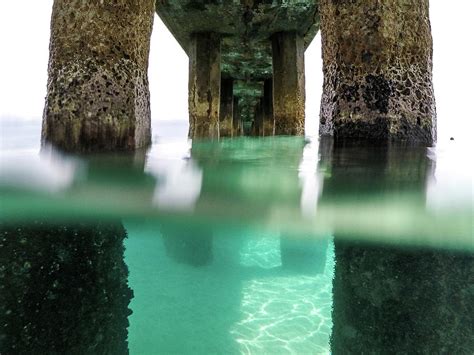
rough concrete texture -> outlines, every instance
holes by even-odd
[[[0,224],[0,353],[5,354],[128,354],[127,329],[129,324],[127,319],[131,312],[128,306],[133,294],[127,283],[128,270],[123,258],[124,252],[123,241],[127,234],[120,222],[95,222],[62,224],[43,222]]]
[[[192,38],[189,51],[189,86],[188,90],[189,110],[189,118],[190,122],[189,135],[192,138],[219,138],[220,87],[221,83],[220,56],[220,36],[214,33],[195,33]]]
[[[474,259],[472,255],[438,250],[416,250],[348,243],[335,240],[336,269],[333,284],[334,299],[332,316],[334,325],[331,340],[332,354],[471,354],[474,347],[474,339],[472,335],[472,319],[474,312],[473,302],[474,294],[472,287],[474,280]]]
[[[305,106],[305,84],[304,61],[304,45],[303,40],[296,32],[282,32],[272,35],[273,83],[273,112],[275,123],[275,135],[304,135]]]
[[[430,28],[428,0],[347,1],[321,0],[319,7],[321,19],[324,84],[321,106],[320,135],[333,135],[336,139],[359,138],[366,138],[374,140],[386,140],[390,139],[415,141],[430,144],[436,139],[435,122],[435,106],[432,82],[432,40]]]
[[[42,140],[66,151],[80,151],[129,150],[146,146],[150,143],[150,108],[147,72],[150,38],[155,7],[153,0],[139,0],[131,2],[127,0],[117,0],[113,2],[70,0],[55,0],[52,13],[48,88],[43,119]]]
[[[219,136],[222,137],[233,137],[233,105],[234,101],[233,90],[233,79],[226,78],[222,78],[221,81],[220,101]]]

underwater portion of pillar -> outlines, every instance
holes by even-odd
[[[124,261],[124,248],[123,243],[126,233],[120,222],[109,221],[103,222],[90,221],[86,222],[61,223],[45,221],[7,223],[0,220],[0,354],[128,354],[128,317],[131,313],[129,306],[133,293],[127,283],[128,269]]]
[[[439,249],[435,246],[420,245],[415,226],[398,225],[396,221],[387,228],[379,228],[380,235],[359,242],[364,227],[343,228],[343,223],[334,228],[335,272],[333,283],[333,294],[331,354],[415,354],[468,354],[474,345],[474,340],[469,331],[474,311],[474,288],[474,257],[469,252]],[[434,165],[426,148],[395,144],[364,146],[356,142],[337,145],[323,137],[319,150],[322,164],[328,173],[324,180],[320,203],[350,205],[355,202],[370,205],[375,199],[409,199],[411,205],[426,208],[427,181],[432,177]],[[396,244],[389,244],[383,238],[398,228],[413,228],[413,238],[401,237]],[[377,219],[392,218],[403,211],[398,208],[379,213],[370,210],[368,218]]]
[[[336,269],[333,284],[333,330],[331,338],[331,349],[333,354],[359,353],[384,354],[408,354],[415,353],[438,354],[469,354],[474,345],[474,340],[471,333],[468,329],[472,328],[473,302],[474,292],[472,288],[474,269],[474,257],[467,253],[448,251],[366,245],[362,243],[351,243],[336,239],[335,246]]]
[[[305,84],[304,61],[304,43],[303,38],[296,33],[290,32],[275,33],[272,37],[272,53],[273,75],[273,112],[275,123],[275,135],[304,135],[305,106]]]
[[[320,116],[320,134],[333,136],[337,139],[401,140],[431,144],[436,140],[436,114],[432,80],[432,40],[429,16],[429,0],[410,0],[406,1],[390,0],[381,3],[365,0],[353,2],[345,1],[321,0],[320,6],[324,83]]]
[[[221,81],[220,102],[219,135],[221,137],[232,137],[233,133],[233,105],[234,101],[233,92],[233,78],[222,78]]]
[[[55,0],[52,12],[47,92],[43,116],[42,143],[49,143],[62,150],[87,152],[117,150],[131,150],[149,145],[151,141],[150,110],[150,98],[147,77],[149,49],[155,6],[154,0],[139,0],[132,3],[126,0],[119,0],[112,2]]]
[[[192,35],[189,53],[189,85],[188,89],[189,113],[189,138],[219,138],[220,89],[221,81],[220,56],[220,40],[219,35],[212,33],[197,33]]]

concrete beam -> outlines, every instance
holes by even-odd
[[[151,141],[149,90],[147,73],[149,48],[155,5],[154,0],[138,0],[132,5],[127,0],[118,0],[113,3],[55,0],[52,12],[50,50],[47,92],[43,118],[42,140],[46,143],[50,143],[63,150],[84,152],[118,150],[131,150],[149,145]]]
[[[109,221],[102,222],[90,221],[67,224],[48,221],[8,222],[0,221],[0,288],[1,352],[11,354],[88,354],[92,353],[111,354],[128,354],[127,329],[129,325],[128,317],[132,313],[128,306],[134,294],[127,284],[128,268],[124,261],[124,250],[123,241],[126,237],[126,232],[121,223]]]
[[[293,32],[281,32],[275,33],[272,37],[273,88],[273,111],[275,122],[275,135],[304,135],[305,95],[304,56],[304,42],[301,36]]]
[[[470,331],[474,312],[473,293],[474,257],[468,253],[459,252],[418,245],[405,245],[400,240],[400,247],[382,243],[383,235],[374,243],[360,241],[348,230],[342,230],[336,227],[334,231],[335,259],[335,273],[333,281],[333,298],[331,348],[332,354],[409,354],[421,352],[428,354],[441,353],[466,354],[473,348],[474,340]],[[341,203],[341,191],[346,201],[370,201],[385,195],[389,191],[398,196],[409,196],[412,205],[426,206],[426,183],[433,174],[434,164],[426,155],[426,148],[393,144],[371,146],[348,142],[343,147],[323,138],[320,147],[321,164],[331,172],[324,181],[319,204]]]
[[[219,133],[220,137],[232,137],[233,133],[233,105],[234,101],[233,92],[233,84],[234,80],[231,78],[222,78],[221,81],[220,102]]]
[[[273,114],[273,79],[272,78],[264,80],[264,90],[262,99],[263,119],[263,136],[273,136],[275,133],[275,122]]]
[[[220,58],[220,36],[214,33],[197,33],[192,36],[189,54],[189,117],[190,123],[189,134],[190,138],[219,138],[220,87],[221,83]]]
[[[243,125],[240,113],[239,101],[238,97],[234,96],[233,101],[233,132],[232,136],[234,136],[234,137],[243,135]]]
[[[388,0],[380,4],[365,0],[356,2],[321,0],[320,5],[324,82],[320,121],[320,135],[333,135],[336,139],[361,138],[375,140],[403,140],[421,142],[429,145],[436,139],[435,104],[432,83],[432,41],[429,18],[429,0]]]
[[[252,135],[255,136],[263,136],[263,124],[264,116],[262,98],[260,98],[255,107],[254,122],[253,120],[252,131]]]

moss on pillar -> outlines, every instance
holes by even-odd
[[[110,2],[67,0],[55,0],[52,13],[50,51],[47,93],[43,118],[42,140],[66,151],[81,151],[130,150],[149,145],[151,140],[150,123],[150,104],[147,73],[150,37],[152,28],[155,4],[154,0],[140,0],[133,2],[122,0]]]
[[[221,81],[220,104],[219,135],[221,137],[232,137],[233,133],[233,105],[234,101],[233,92],[233,78],[222,78]]]
[[[305,84],[304,61],[304,43],[303,38],[296,33],[292,32],[275,33],[272,37],[272,53],[273,75],[273,112],[275,123],[275,135],[304,135],[305,104]]]
[[[436,138],[435,105],[432,83],[432,41],[429,18],[429,0],[410,0],[404,1],[392,0],[377,2],[365,0],[359,1],[343,1],[321,0],[320,5],[324,82],[320,120],[320,135],[332,135],[337,139],[367,138],[373,140],[404,140],[422,142],[430,145]]]
[[[188,93],[189,109],[189,118],[190,122],[189,135],[192,138],[219,138],[219,132],[220,90],[221,81],[220,58],[220,38],[218,34],[214,33],[197,33],[192,35],[189,53],[189,89]]]

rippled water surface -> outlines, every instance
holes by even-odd
[[[150,150],[131,154],[67,156],[46,147],[39,152],[39,125],[10,123],[3,124],[0,163],[0,353],[223,354],[434,353],[472,353],[474,342],[472,334],[474,289],[472,160],[454,143],[427,148],[394,145],[386,147],[341,146],[309,137],[242,138],[192,142],[184,138],[186,127],[175,124],[161,127]]]

